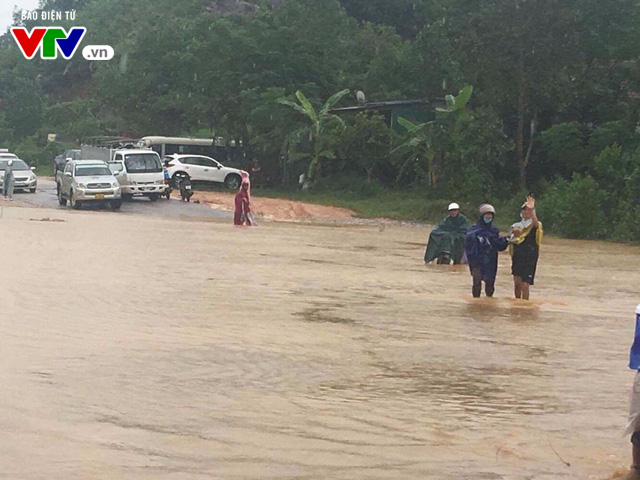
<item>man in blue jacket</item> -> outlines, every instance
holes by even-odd
[[[488,297],[492,297],[495,290],[495,282],[498,266],[498,251],[504,251],[508,246],[507,237],[501,237],[498,228],[492,224],[495,217],[495,208],[489,204],[482,204],[479,209],[480,217],[476,223],[472,225],[465,239],[465,251],[473,280],[472,295],[476,298],[480,297],[482,287],[481,282],[485,281],[485,292]]]
[[[636,480],[640,479],[640,303],[636,308],[636,319],[634,340],[630,352],[629,368],[637,372],[636,373],[630,399],[630,404],[628,422],[626,433],[631,434],[632,454],[633,464],[631,468],[631,472],[626,478],[626,480]]]

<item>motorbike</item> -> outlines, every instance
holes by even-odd
[[[190,179],[187,177],[179,179],[178,186],[182,201],[190,202],[190,198],[194,195]]]
[[[439,265],[446,264],[444,265],[449,265],[451,262],[451,256],[450,252],[446,251],[442,251],[438,257],[437,258],[437,262],[435,262]]]

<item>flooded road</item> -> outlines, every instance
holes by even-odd
[[[173,220],[112,213],[56,211],[5,207],[1,225],[0,328],[0,429],[0,478],[294,479],[603,479],[630,465],[630,443],[622,436],[633,375],[626,367],[638,298],[640,248],[610,244],[547,239],[530,303],[512,301],[508,256],[502,254],[495,299],[470,299],[470,277],[464,268],[424,266],[422,260],[428,229],[415,228],[336,227],[266,223],[255,229],[237,229],[222,221]],[[53,216],[62,222],[30,221]]]

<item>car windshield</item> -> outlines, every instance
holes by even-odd
[[[125,163],[128,173],[158,173],[163,171],[159,156],[154,153],[145,154],[144,152],[140,154],[129,154],[125,155]]]
[[[24,161],[17,159],[13,159],[12,169],[15,171],[28,170],[30,170],[30,168]],[[9,159],[4,159],[0,158],[0,171],[5,171],[7,168]]]
[[[77,165],[75,174],[78,178],[78,176],[108,176],[112,175],[112,174],[108,167],[103,165]]]
[[[115,174],[117,174],[123,171],[124,167],[123,167],[122,163],[118,162],[110,162],[109,165],[109,169]]]

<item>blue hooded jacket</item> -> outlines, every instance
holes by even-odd
[[[482,278],[485,282],[494,283],[497,274],[498,262],[498,251],[504,251],[508,246],[508,240],[500,236],[498,228],[492,225],[493,223],[486,224],[482,217],[470,228],[465,239],[465,251],[471,272],[474,268],[481,267]]]

